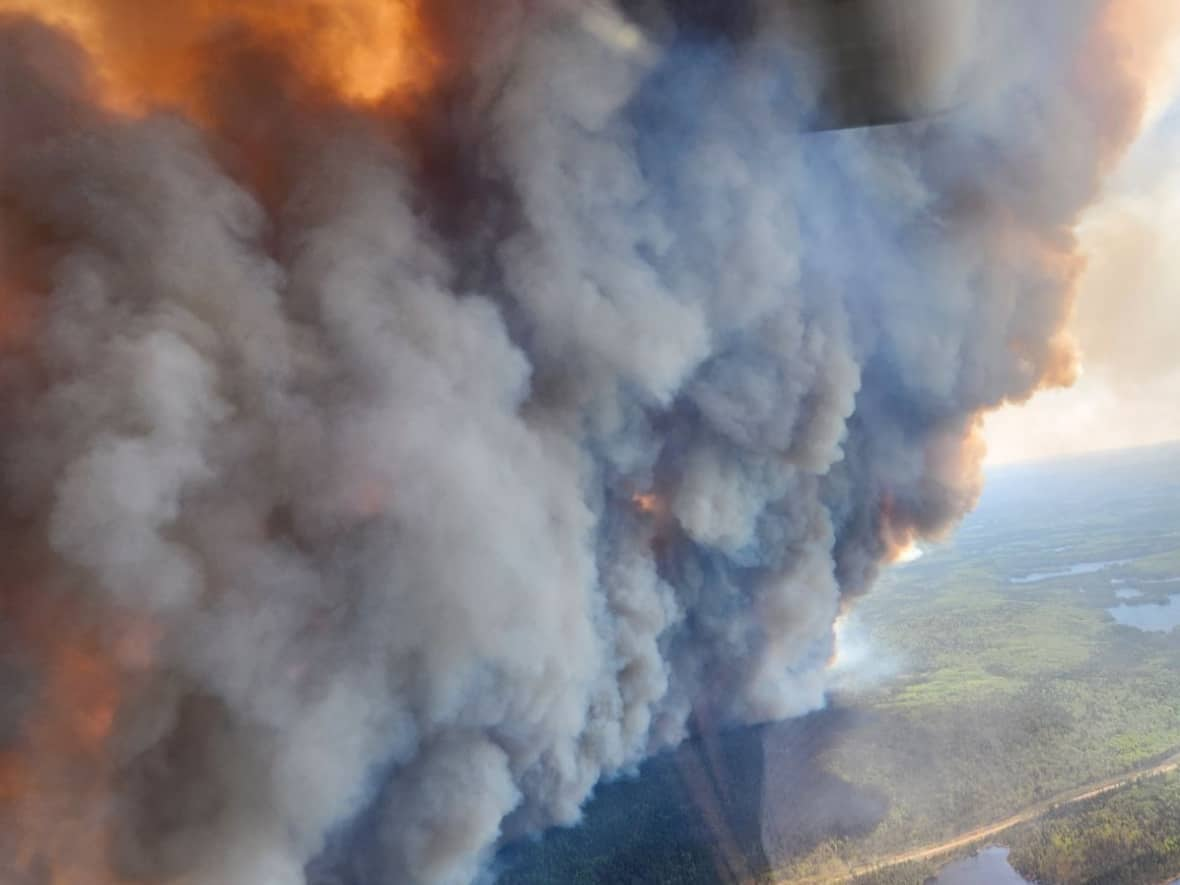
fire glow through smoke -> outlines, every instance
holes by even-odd
[[[660,512],[663,508],[663,504],[659,496],[653,493],[636,493],[632,498],[635,506],[639,512],[650,515]]]
[[[96,631],[83,628],[75,612],[28,601],[16,616],[23,641],[29,645],[29,657],[43,677],[19,735],[0,753],[0,820],[6,832],[6,861],[19,870],[42,874],[49,885],[117,885],[119,880],[103,872],[112,868],[107,854],[107,802],[111,794],[112,763],[108,745],[119,706],[125,677],[115,659],[121,644],[146,640],[139,629],[128,626],[121,643],[105,644]],[[128,663],[133,667],[146,666],[142,649],[130,649]]]
[[[323,870],[353,885],[462,885],[484,874],[499,845],[550,826],[573,823],[593,785],[686,738],[689,722],[751,723],[802,714],[825,703],[842,615],[886,563],[949,529],[979,493],[979,414],[1070,378],[1074,357],[1065,326],[1080,264],[1071,229],[1135,129],[1143,96],[1123,1],[947,3],[946,38],[911,47],[915,71],[944,70],[939,89],[971,88],[961,110],[901,127],[808,134],[823,73],[801,64],[776,1],[745,0],[710,18],[695,4],[334,0],[162,3],[138,0],[0,0],[0,528],[12,553],[0,573],[0,880],[26,885],[305,885]]]
[[[366,106],[425,88],[438,61],[423,33],[416,0],[256,0],[246,3],[218,0],[163,5],[137,0],[0,0],[0,13],[25,14],[67,30],[85,47],[103,87],[104,102],[128,112],[145,112],[156,106],[180,106],[191,112],[203,110],[200,82],[214,61],[209,49],[220,41],[245,40],[290,59],[309,86],[331,90],[341,100]]]

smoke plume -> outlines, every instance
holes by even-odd
[[[0,1],[0,22],[0,401],[5,561],[0,579],[0,877],[13,882],[298,885],[327,838],[361,813],[377,822],[366,882],[469,883],[501,841],[574,821],[593,786],[684,738],[690,720],[751,723],[799,715],[823,705],[835,618],[912,539],[943,533],[978,495],[981,412],[1071,378],[1074,352],[1064,328],[1081,262],[1071,228],[1134,131],[1142,102],[1123,2],[949,3],[890,63],[902,66],[904,113],[932,114],[896,127],[814,132],[826,76],[804,13],[779,3],[365,2],[150,3],[145,0]]]

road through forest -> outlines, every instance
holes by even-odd
[[[855,877],[913,861],[927,860],[988,838],[1013,827],[1038,818],[1059,807],[1085,801],[1099,795],[1119,789],[1136,781],[1157,776],[1180,768],[1180,752],[1176,752],[1159,763],[1137,770],[1088,784],[1043,800],[999,821],[973,829],[941,842],[886,856],[872,862],[851,867],[845,874],[835,877],[823,877],[803,879],[776,879],[777,885],[818,885],[822,883],[849,881]]]

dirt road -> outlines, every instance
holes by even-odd
[[[847,881],[857,876],[913,861],[926,860],[984,840],[1010,828],[1042,816],[1059,807],[1081,802],[1102,794],[1116,790],[1141,779],[1154,777],[1180,768],[1180,751],[1161,762],[1145,768],[1082,786],[1034,804],[1004,819],[969,831],[942,842],[883,857],[871,863],[852,867],[847,873],[837,877],[800,880],[780,879],[778,885],[818,885],[822,883]]]

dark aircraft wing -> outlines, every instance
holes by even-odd
[[[674,35],[700,41],[723,41],[739,47],[771,30],[789,48],[815,89],[814,108],[803,128],[814,131],[894,124],[937,115],[959,102],[953,84],[961,58],[944,49],[948,39],[942,30],[948,20],[964,20],[963,10],[978,0],[622,0],[621,9],[658,42]]]

